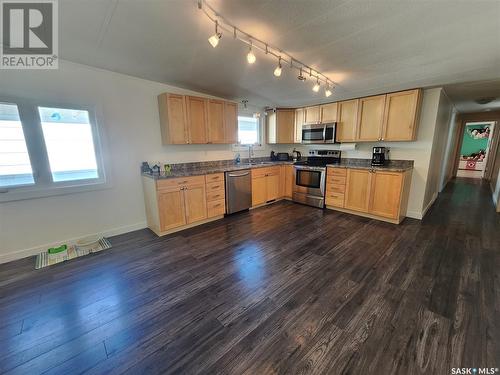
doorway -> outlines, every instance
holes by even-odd
[[[481,179],[485,178],[485,174],[488,164],[488,158],[490,154],[493,136],[495,129],[495,122],[466,122],[463,129],[461,147],[459,153],[459,158],[458,167],[456,175],[458,177]]]

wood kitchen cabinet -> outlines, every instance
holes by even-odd
[[[208,100],[204,98],[197,97],[191,96],[186,96],[186,105],[188,129],[189,139],[189,143],[194,144],[207,144],[207,134],[208,110],[207,112],[208,104]]]
[[[348,169],[346,177],[345,196],[345,200],[344,207],[356,211],[367,212],[368,210],[370,199],[371,170],[355,169]]]
[[[384,111],[386,99],[386,95],[379,95],[359,99],[358,110],[358,115],[357,134],[356,141],[380,141],[382,137],[382,131],[384,119]]]
[[[328,170],[326,192],[326,207],[344,212],[352,213],[393,223],[400,223],[403,219],[406,213],[411,180],[411,170],[400,172],[386,171],[382,170],[360,169],[348,168],[345,175],[345,185],[343,185],[342,175],[334,174],[330,167]]]
[[[283,166],[284,172],[284,197],[291,199],[292,198],[293,190],[293,186],[295,182],[293,176],[294,178],[294,174],[293,165],[285,165]]]
[[[218,99],[210,99],[199,97],[167,93],[158,95],[162,141],[163,144],[198,144],[219,143],[232,144],[237,143],[237,123],[238,107],[237,103],[227,101]]]
[[[295,133],[294,131],[295,136],[294,143],[301,143],[302,141],[302,127],[304,124],[305,109],[303,108],[299,108],[295,110]]]
[[[337,122],[338,116],[338,104],[336,101],[335,103],[331,103],[322,105],[320,107],[320,123],[326,124],[328,123]]]
[[[337,141],[342,142],[352,142],[356,141],[357,131],[357,122],[359,99],[344,101],[338,103],[338,113],[337,132],[336,137]]]
[[[267,142],[270,144],[291,144],[295,142],[295,109],[276,109],[273,113],[269,113],[267,117]]]
[[[181,178],[155,179],[143,175],[143,183],[147,222],[150,229],[160,236],[223,217],[225,210],[224,174],[201,175]]]
[[[280,166],[256,168],[251,170],[252,178],[252,206],[257,206],[273,200],[275,200],[281,197],[280,192]]]
[[[230,144],[234,144],[238,143],[238,119],[237,121],[238,113],[238,104],[233,102],[224,101],[224,136],[225,142],[223,143]]]
[[[208,114],[207,133],[208,143],[225,143],[224,112],[224,101],[220,100],[213,99],[209,99],[207,104],[208,108]]]
[[[386,141],[412,141],[416,139],[422,94],[421,89],[411,90],[387,94],[386,97],[383,128],[381,140]]]
[[[320,106],[312,106],[310,107],[305,107],[304,110],[304,125],[318,124],[320,121]]]
[[[187,128],[187,117],[186,112],[185,97],[181,95],[165,93],[158,96],[158,101],[160,114],[161,134],[163,144],[185,144],[189,143],[189,138]]]

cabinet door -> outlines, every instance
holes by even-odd
[[[292,198],[293,184],[294,184],[293,177],[293,166],[289,165],[285,165],[285,194],[284,192],[285,197]]]
[[[269,110],[271,111],[267,111],[266,120],[266,131],[267,129],[266,139],[268,144],[275,144],[278,142],[277,137],[277,115],[275,111],[273,110]]]
[[[384,111],[386,95],[368,97],[359,99],[358,116],[358,132],[357,141],[377,141],[381,140],[384,115]]]
[[[338,103],[330,103],[329,104],[321,105],[320,107],[321,123],[330,123],[338,121],[337,120]]]
[[[265,176],[253,177],[252,180],[252,206],[254,206],[262,204],[266,202],[267,200],[267,191],[266,176],[264,175]]]
[[[186,103],[188,123],[189,143],[198,144],[206,144],[207,142],[206,127],[207,129],[207,99],[202,98],[198,97],[188,96],[186,98]]]
[[[320,122],[320,107],[318,106],[311,106],[313,107],[308,107],[304,108],[304,124],[316,124]]]
[[[304,108],[299,108],[295,110],[295,131],[294,129],[295,136],[294,143],[301,143],[302,141],[302,127],[304,123],[304,112],[305,112]]]
[[[370,205],[369,212],[374,215],[395,219],[399,216],[400,203],[403,184],[403,173],[377,171],[372,173],[371,182]]]
[[[202,220],[207,218],[206,192],[205,185],[199,184],[201,185],[193,185],[185,187],[183,191],[184,195],[186,218],[187,224]]]
[[[348,209],[364,212],[368,212],[370,199],[371,175],[373,174],[368,170],[348,169],[347,174],[344,200],[344,207]]]
[[[290,144],[294,143],[295,135],[294,136],[295,124],[295,111],[292,109],[280,109],[276,111],[277,133],[277,143],[284,144]]]
[[[224,101],[211,99],[208,102],[208,143],[225,143],[224,126]]]
[[[274,169],[273,167],[273,169],[266,177],[266,201],[274,200],[279,198],[280,196],[280,177],[279,168]]]
[[[418,123],[418,114],[420,109],[421,95],[421,89],[416,89],[397,93],[387,94],[385,107],[382,140],[387,141],[410,141],[415,139]]]
[[[224,104],[224,123],[225,143],[234,144],[238,143],[238,132],[237,134],[238,127],[238,123],[237,119],[238,113],[238,107],[237,103],[229,102],[225,101]]]
[[[158,207],[160,223],[160,230],[164,231],[178,227],[186,224],[185,209],[183,192],[180,187],[174,190],[168,190],[158,191]]]
[[[169,94],[165,93],[158,96],[158,100],[160,113],[160,120],[162,139],[162,144],[184,144],[188,143],[187,124],[186,114],[185,99],[183,95]]]
[[[344,101],[338,103],[339,107],[338,112],[339,116],[338,120],[336,137],[338,142],[352,142],[356,140],[357,126],[357,116],[359,99],[355,100]]]

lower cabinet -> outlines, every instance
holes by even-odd
[[[252,169],[252,206],[257,206],[273,200],[275,200],[281,197],[280,190],[281,192],[280,185],[280,166],[273,167],[265,167]]]
[[[326,204],[328,208],[337,209],[348,212],[396,223],[401,222],[405,215],[409,192],[411,177],[411,171],[399,172],[376,170],[354,169],[349,168],[345,170],[345,177],[341,176],[340,168],[328,168],[326,191]]]
[[[284,172],[284,197],[292,199],[294,181],[293,178],[293,165],[285,165],[283,166]]]
[[[147,221],[149,226],[156,234],[161,235],[169,233],[207,221],[216,217],[222,217],[225,212],[224,174],[215,175],[199,176],[155,180],[148,177],[143,177]]]

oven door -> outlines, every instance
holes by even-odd
[[[303,125],[302,130],[302,143],[310,144],[319,143],[325,143],[325,129],[326,129],[325,125],[319,124],[315,124],[313,125]]]
[[[294,192],[320,197],[324,197],[325,181],[325,169],[321,168],[307,167],[295,166],[294,169]]]

